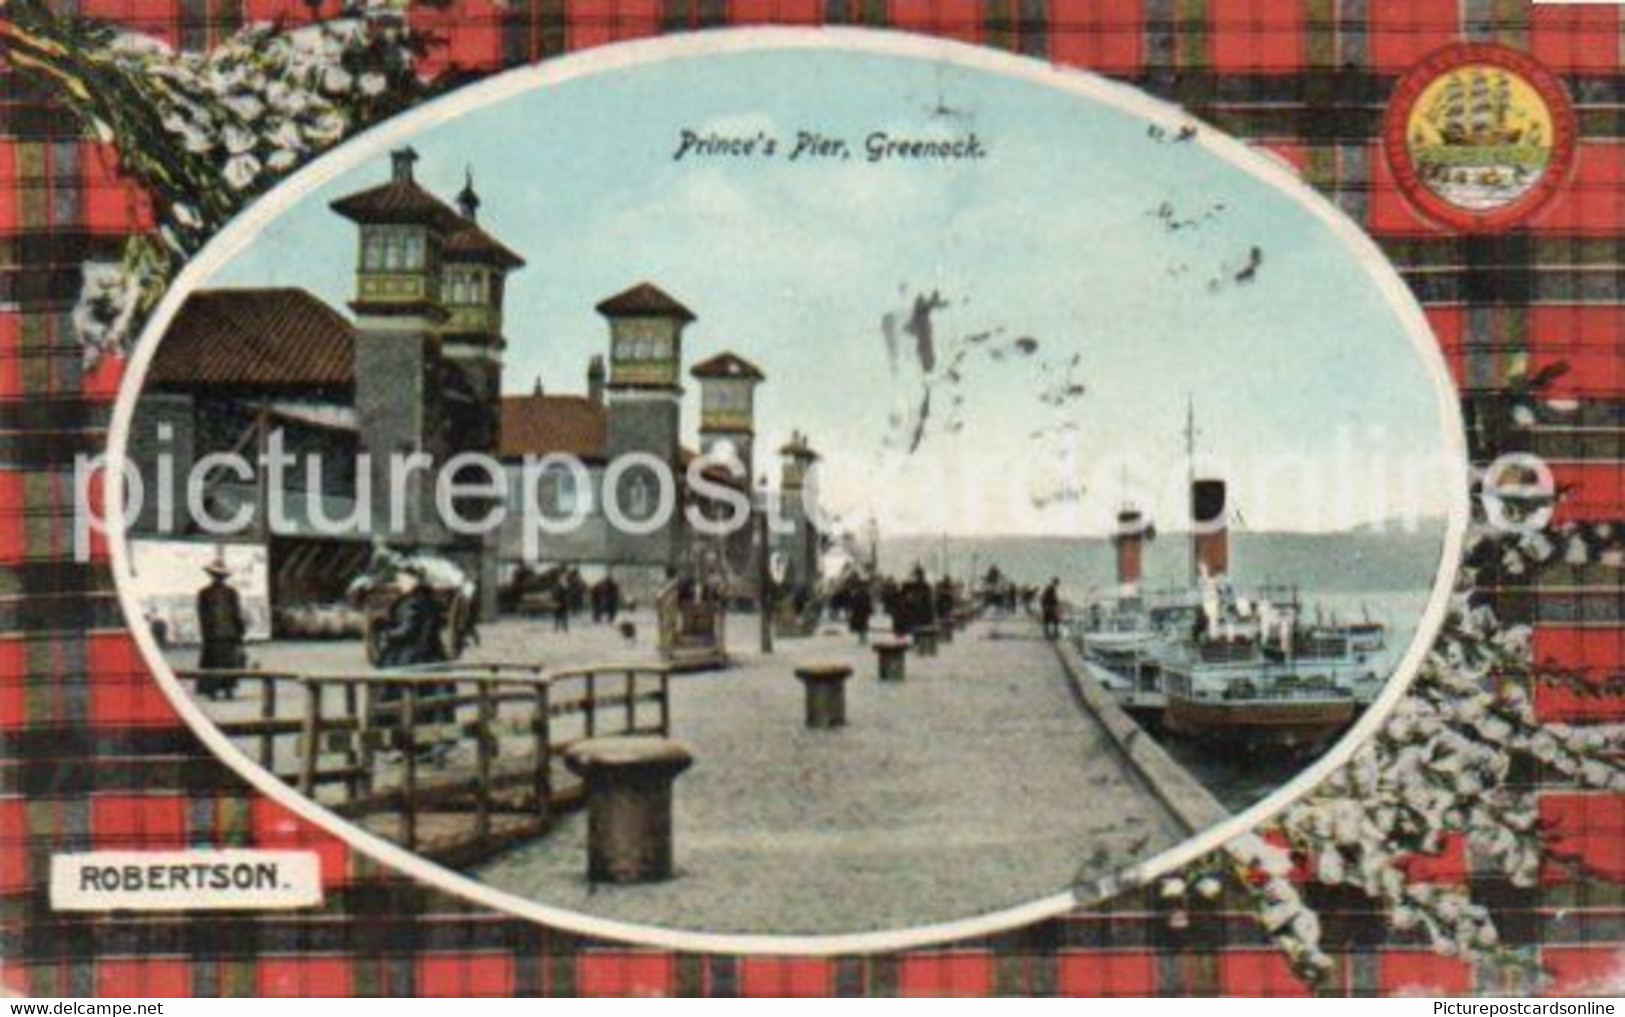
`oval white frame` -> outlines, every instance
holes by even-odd
[[[1194,121],[1185,111],[1115,81],[978,46],[928,37],[866,29],[765,27],[715,30],[615,44],[498,74],[406,112],[341,144],[262,197],[229,223],[178,275],[144,329],[122,381],[110,428],[104,512],[118,597],[127,620],[143,617],[132,580],[123,513],[123,473],[133,411],[155,349],[186,295],[254,240],[263,228],[322,184],[371,160],[420,131],[525,92],[570,80],[667,61],[752,51],[828,49],[955,64],[1078,94],[1173,131]],[[1420,363],[1433,375],[1440,417],[1454,466],[1444,545],[1430,598],[1409,647],[1383,691],[1332,749],[1264,799],[1219,825],[1099,881],[1129,887],[1154,879],[1256,828],[1322,781],[1376,731],[1412,682],[1445,617],[1469,517],[1465,432],[1454,382],[1422,310],[1374,241],[1279,159],[1208,127],[1192,141],[1298,202],[1352,250],[1413,340]],[[1086,905],[1070,888],[1025,905],[958,920],[889,931],[818,935],[713,934],[639,925],[600,918],[531,901],[435,864],[344,820],[270,774],[227,738],[185,691],[145,625],[128,625],[146,661],[173,705],[207,747],[260,792],[380,862],[470,901],[575,933],[678,951],[767,955],[822,955],[889,951],[984,935],[1047,919]]]

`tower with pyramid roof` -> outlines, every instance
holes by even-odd
[[[455,209],[424,188],[416,179],[417,152],[409,147],[392,151],[389,180],[332,202],[332,210],[355,224],[359,233],[355,294],[350,303],[356,322],[354,350],[355,410],[361,449],[368,455],[374,532],[403,547],[435,550],[451,556],[480,579],[482,594],[494,609],[497,555],[480,536],[452,534],[435,509],[435,485],[440,466],[459,452],[496,452],[503,351],[503,302],[506,274],[522,266],[524,261],[483,230],[476,220],[480,203],[470,174]],[[428,469],[400,470],[397,461],[405,455],[427,456]],[[478,518],[479,506],[460,506],[464,518]],[[404,484],[392,485],[392,472],[405,476]]]
[[[596,309],[608,321],[610,343],[608,381],[605,389],[607,422],[605,449],[609,468],[605,476],[603,498],[618,505],[624,521],[610,527],[610,560],[633,586],[657,585],[680,555],[682,534],[681,373],[683,331],[696,317],[689,309],[652,283],[644,282],[599,303]],[[655,462],[665,466],[666,480],[658,477]]]

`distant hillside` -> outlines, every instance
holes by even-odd
[[[1357,531],[1335,534],[1232,532],[1232,574],[1243,584],[1278,582],[1326,592],[1402,591],[1428,589],[1438,568],[1444,524],[1438,522],[1418,533]],[[1101,538],[1003,537],[899,537],[881,542],[882,568],[900,573],[920,561],[933,573],[940,569],[945,547],[953,574],[982,573],[995,562],[1007,574],[1034,584],[1058,575],[1067,586],[1101,586],[1113,583],[1114,557],[1109,541]],[[1189,537],[1183,533],[1163,534],[1148,547],[1145,560],[1146,581],[1152,586],[1179,583],[1188,575]]]

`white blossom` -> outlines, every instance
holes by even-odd
[[[224,130],[222,136],[227,152],[232,155],[239,155],[252,151],[258,142],[254,134],[235,125],[228,125]]]
[[[259,118],[265,111],[265,104],[258,98],[251,94],[245,93],[240,93],[222,98],[221,104],[243,121],[253,121]]]
[[[268,182],[266,176],[296,169],[306,153],[338,143],[357,126],[356,77],[344,65],[357,54],[382,55],[393,66],[411,68],[412,31],[399,22],[376,34],[371,18],[362,16],[288,29],[265,24],[251,25],[211,50],[177,52],[148,35],[112,32],[100,57],[143,89],[153,104],[156,120],[178,151],[210,162],[226,190],[219,193],[166,193],[158,206],[165,212],[151,240],[131,243],[149,262],[139,267],[86,266],[86,283],[72,318],[88,358],[128,344],[144,310],[154,304],[167,278],[230,213],[229,207]],[[101,139],[138,150],[148,140],[116,138],[112,127],[97,116],[86,114],[87,126]],[[361,92],[373,98],[388,88],[384,76],[372,70],[361,75]]]
[[[325,92],[335,95],[342,94],[351,88],[354,80],[352,75],[341,66],[330,66],[323,72],[322,87]]]
[[[228,161],[224,169],[224,175],[229,185],[238,190],[243,190],[251,187],[257,178],[262,168],[259,160],[252,155],[244,154],[235,156]]]

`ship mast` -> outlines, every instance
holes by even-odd
[[[1184,431],[1188,469],[1187,486],[1187,497],[1194,499],[1195,469],[1195,443],[1197,432],[1194,420],[1194,404],[1193,397],[1187,393],[1187,419]],[[1197,543],[1199,534],[1196,519],[1196,508],[1193,500],[1191,505],[1190,522],[1190,554],[1189,575],[1190,583],[1193,588],[1197,585],[1199,578],[1198,554]]]

